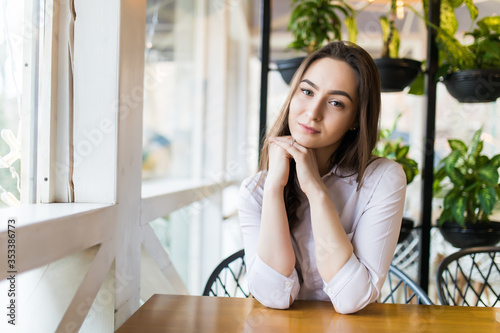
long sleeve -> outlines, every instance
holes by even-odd
[[[304,196],[299,197],[301,204],[297,212],[301,222],[294,231],[294,249],[298,266],[302,278],[300,283],[296,269],[289,277],[280,274],[264,263],[257,255],[257,241],[259,236],[263,190],[263,183],[256,187],[259,175],[244,181],[240,189],[238,203],[240,221],[246,256],[249,289],[255,298],[268,307],[279,308],[288,308],[295,299],[303,299],[331,301],[336,311],[340,313],[353,313],[376,301],[378,298],[396,247],[402,219],[406,187],[406,177],[400,165],[383,157],[372,162],[367,169],[362,188],[358,192],[355,176],[344,176],[335,168],[323,178],[339,216],[342,226],[353,246],[353,254],[330,281],[324,281],[319,274],[317,266],[309,203]]]
[[[367,177],[365,187],[369,192],[361,193],[357,201],[357,210],[354,214],[360,218],[355,220],[352,232],[353,255],[341,269],[328,283],[324,282],[324,290],[331,300],[337,312],[344,313],[356,312],[377,299],[386,276],[396,247],[402,219],[406,186],[406,180],[404,172],[398,164],[385,160],[386,162],[379,166],[377,171],[384,171],[380,176]]]
[[[245,257],[248,273],[247,278],[249,290],[255,298],[264,305],[272,308],[283,309],[290,307],[290,297],[294,301],[300,289],[298,276],[295,268],[291,275],[287,277],[277,272],[260,259],[257,253],[257,244],[260,228],[262,205],[263,185],[256,186],[259,175],[248,179],[243,182],[239,192],[238,205],[239,216],[244,243],[245,253]]]

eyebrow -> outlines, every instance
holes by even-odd
[[[331,90],[327,92],[328,94],[337,95],[342,95],[348,98],[351,102],[353,101],[351,97],[346,91],[340,90]],[[308,79],[304,79],[300,82],[304,82],[307,83],[313,87],[314,89],[318,90],[319,88],[318,86],[309,80]]]

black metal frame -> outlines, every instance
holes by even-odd
[[[492,307],[500,303],[500,262],[495,262],[495,259],[500,259],[500,247],[490,247],[476,247],[461,250],[448,256],[442,261],[438,267],[436,275],[436,281],[439,300],[444,305],[481,306]],[[488,258],[490,262],[481,268],[476,260],[477,254],[485,254],[480,259]],[[482,297],[490,291],[496,299],[491,305]],[[460,258],[469,257],[471,262],[464,262],[460,263]],[[495,285],[491,284],[491,277],[495,277],[499,279]],[[471,303],[467,296],[471,296],[475,301]],[[480,287],[474,288],[474,283],[480,283]],[[479,276],[482,280],[473,280]]]
[[[203,296],[215,296],[234,297],[238,297],[238,293],[241,293],[245,297],[249,297],[248,286],[240,284],[240,280],[246,275],[246,264],[244,258],[244,250],[243,249],[234,253],[222,261],[214,270],[208,280],[204,289]],[[235,284],[233,289],[229,290],[228,283],[233,280]]]
[[[388,295],[382,295],[380,299],[380,303],[399,303],[396,298],[396,294],[400,293],[401,289],[404,296],[404,304],[412,303],[416,296],[416,303],[420,304],[429,305],[433,305],[433,302],[429,298],[425,291],[415,282],[402,271],[396,267],[390,264],[390,266],[386,280],[388,284],[390,291]]]
[[[423,182],[421,194],[422,223],[421,224],[422,230],[420,244],[419,279],[419,284],[425,292],[428,292],[429,280],[430,244],[430,236],[432,221],[432,207],[433,189],[434,167],[434,156],[435,134],[437,83],[435,79],[438,67],[438,48],[435,40],[437,32],[433,29],[428,28],[427,44],[427,63],[425,93],[427,99],[426,107],[427,109],[425,121],[425,143],[423,154],[423,159],[422,178]],[[439,27],[440,21],[440,0],[429,0],[428,20],[435,25]]]

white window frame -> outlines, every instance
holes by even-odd
[[[93,314],[99,316],[99,297],[111,273],[113,282],[111,311],[100,311],[104,313],[114,313],[113,329],[117,328],[137,310],[141,303],[140,285],[141,261],[141,244],[149,253],[167,280],[158,284],[158,288],[174,293],[189,293],[148,222],[168,214],[191,203],[210,197],[215,203],[210,215],[204,214],[198,225],[205,232],[211,232],[212,241],[220,241],[220,224],[222,220],[221,191],[228,186],[239,184],[241,177],[226,172],[226,140],[213,141],[206,132],[199,137],[205,139],[205,146],[194,149],[207,155],[208,147],[218,154],[217,165],[210,167],[205,160],[197,170],[199,180],[174,188],[171,183],[154,182],[142,184],[142,113],[145,24],[146,1],[122,0],[93,0],[61,2],[54,0],[47,0],[46,40],[48,45],[43,52],[50,65],[41,79],[42,85],[41,111],[38,117],[40,129],[38,140],[37,179],[30,180],[35,170],[23,171],[22,207],[1,209],[2,221],[13,218],[17,221],[16,236],[19,243],[17,255],[17,274],[25,273],[83,251],[98,250],[81,283],[75,282],[76,293],[69,298],[62,313],[44,313],[44,317],[51,317],[37,327],[60,331],[71,329],[96,331],[83,323]],[[68,50],[67,40],[52,38],[69,24],[68,8],[74,3],[76,10],[74,57],[74,128],[61,125],[62,120],[72,122],[67,116],[59,117],[67,95],[66,86],[61,84],[61,75],[67,75],[68,62],[64,60]],[[75,188],[69,190],[65,181],[58,182],[57,156],[68,142],[76,147],[91,147],[80,165],[73,160]],[[208,35],[216,31],[229,35],[229,19],[231,11],[222,8],[222,17],[212,17],[205,27],[205,14],[214,5],[213,0],[200,1],[199,25],[197,29]],[[220,256],[204,254],[205,243],[197,247],[197,258],[206,264],[199,270],[203,280]],[[229,38],[220,45],[211,46],[213,56],[222,51],[221,64],[227,63],[229,44]],[[31,126],[34,101],[26,98],[24,105],[23,125]],[[8,234],[6,224],[0,225],[0,247],[7,248]],[[218,116],[227,117],[227,100],[212,101],[216,106],[223,103]],[[3,259],[0,263],[0,282],[7,277],[7,262]],[[32,144],[36,132],[30,131],[22,140]],[[23,161],[32,161],[33,152],[24,150]],[[39,203],[35,203],[31,195],[37,183]],[[223,129],[235,138],[245,131]],[[239,161],[246,172],[246,157],[242,154]],[[25,54],[26,63],[33,63],[33,54]],[[236,119],[246,119],[245,110],[240,110]],[[31,7],[31,0],[25,0],[27,14]],[[203,243],[209,242],[206,236],[201,239]],[[221,173],[231,177],[218,178]],[[24,77],[30,77],[28,67]],[[209,100],[204,112],[211,107]],[[67,202],[57,203],[62,198]],[[213,170],[208,174],[202,170]]]

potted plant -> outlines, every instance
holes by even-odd
[[[417,162],[409,157],[409,145],[404,144],[401,138],[393,139],[391,137],[396,128],[397,122],[401,116],[399,113],[391,129],[384,129],[379,132],[379,140],[375,148],[372,153],[377,156],[385,157],[395,161],[402,166],[406,176],[407,184],[411,183],[419,172]],[[406,239],[409,235],[414,226],[414,222],[411,218],[403,217],[401,229],[398,241],[399,244]]]
[[[483,147],[483,141],[481,137],[482,129],[478,129],[474,135],[470,144],[466,145],[463,141],[455,139],[448,140],[451,151],[448,156],[442,159],[435,174],[433,187],[436,195],[444,195],[442,211],[438,220],[438,224],[443,237],[454,246],[460,248],[479,246],[496,245],[500,240],[500,223],[490,221],[489,217],[492,213],[500,194],[499,174],[500,162],[500,153],[490,158],[481,154]]]
[[[404,90],[407,86],[411,85],[421,71],[421,62],[416,60],[405,58],[399,58],[399,47],[400,41],[399,34],[395,22],[396,18],[397,0],[391,0],[389,14],[389,16],[383,16],[379,19],[382,29],[383,45],[381,58],[374,59],[378,69],[381,81],[381,86],[382,92],[395,92]]]
[[[344,14],[344,21],[349,33],[349,40],[355,40],[357,32],[355,20],[356,12],[347,2],[342,0],[333,2],[329,0],[292,0],[291,5],[293,8],[287,29],[292,32],[293,40],[288,46],[291,49],[304,53],[309,54],[329,42],[342,39],[342,21],[339,14]],[[279,60],[276,62],[278,70],[287,84],[289,84],[295,72],[306,56],[299,56],[289,59]]]
[[[459,5],[463,5],[463,1],[441,0],[441,18],[439,28],[424,19],[429,26],[437,31],[436,42],[440,52],[439,60],[438,79],[444,83],[449,93],[460,102],[465,103],[491,102],[500,97],[500,16],[489,16],[477,21],[478,15],[478,8],[470,1],[464,1],[470,15],[472,22],[470,31],[463,33],[473,41],[467,45],[460,42],[455,36],[458,24],[455,14],[455,10]],[[424,0],[424,6],[427,6],[428,0]]]

